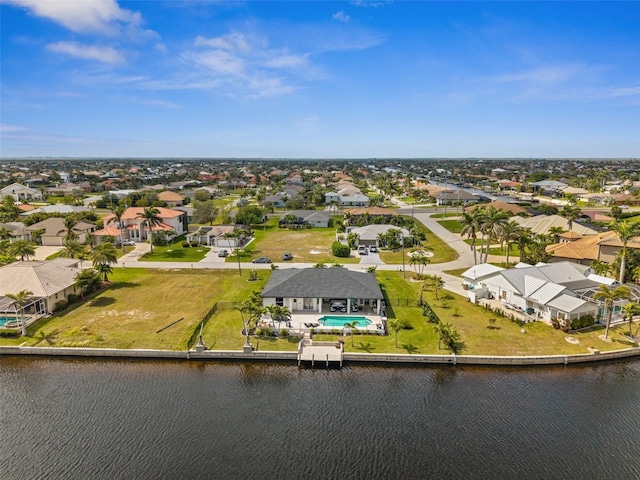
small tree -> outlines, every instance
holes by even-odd
[[[413,252],[410,256],[409,264],[413,267],[416,273],[416,278],[421,278],[427,265],[430,263],[430,259],[425,253],[421,252]]]
[[[403,321],[398,319],[394,319],[387,322],[387,324],[391,330],[393,330],[395,334],[395,348],[398,348],[398,335],[399,331],[405,328],[406,326]]]
[[[355,320],[351,322],[346,322],[343,327],[350,329],[352,342],[352,348],[354,345],[354,332],[358,330],[357,327],[358,323],[359,325],[359,320]]]
[[[600,290],[593,295],[594,300],[603,300],[605,309],[608,313],[605,333],[604,337],[608,340],[608,334],[613,313],[613,306],[615,301],[619,299],[630,299],[630,292],[629,288],[623,285],[611,290],[608,286],[601,284],[600,286]]]
[[[101,279],[100,274],[98,271],[91,269],[86,269],[81,271],[77,274],[75,278],[76,286],[80,288],[81,294],[81,298],[84,298],[84,293],[89,293],[99,288],[101,283]]]

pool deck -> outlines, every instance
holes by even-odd
[[[365,317],[372,322],[370,325],[356,325],[357,329],[372,334],[385,334],[385,327],[384,323],[387,318],[376,314],[372,309],[365,309],[360,311],[350,313],[328,312],[319,313],[315,311],[296,311],[292,312],[291,319],[288,323],[282,322],[279,328],[287,328],[290,332],[309,333],[313,327],[315,333],[330,333],[335,330],[343,331],[344,326],[321,326],[319,319],[326,316],[339,317],[345,317],[345,324],[349,317]],[[268,317],[260,321],[258,326],[272,326],[272,321]],[[275,328],[278,328],[278,323],[275,321]]]

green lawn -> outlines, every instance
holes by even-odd
[[[28,338],[0,338],[0,345],[48,345],[61,347],[142,348],[184,350],[202,318],[216,302],[242,302],[252,291],[262,289],[271,272],[261,270],[257,282],[249,282],[247,270],[241,278],[236,271],[117,269],[112,276],[113,285],[89,299],[30,327]],[[586,353],[589,346],[605,351],[631,346],[619,335],[627,330],[626,325],[612,328],[610,344],[597,338],[604,331],[602,326],[590,331],[570,334],[580,342],[576,346],[565,341],[566,333],[539,322],[523,326],[468,302],[464,298],[441,290],[437,300],[432,290],[423,291],[423,300],[429,303],[442,321],[452,323],[460,334],[464,345],[461,354],[484,355],[537,355]],[[400,272],[378,272],[377,276],[387,300],[387,313],[390,319],[398,318],[410,323],[411,329],[399,331],[397,348],[393,331],[390,336],[360,335],[345,339],[347,352],[445,354],[446,350],[439,350],[432,324],[426,322],[418,305],[421,284],[403,279]],[[240,350],[245,341],[241,334],[242,318],[236,309],[219,310],[205,325],[203,339],[209,349],[226,350]],[[260,350],[296,350],[299,339],[295,338],[273,339],[253,337],[251,341]],[[337,335],[315,335],[317,340],[338,340]],[[183,319],[160,333],[156,332],[179,319]],[[490,317],[496,319],[493,325],[489,322]]]
[[[431,215],[431,218],[445,218],[456,217],[460,217],[460,213],[455,212],[449,213],[448,211],[445,215],[445,213],[438,213]]]
[[[0,339],[0,345],[18,344],[26,341],[27,345],[70,347],[75,346],[113,348],[144,348],[178,350],[185,349],[194,329],[214,303],[221,301],[242,301],[255,289],[262,289],[271,271],[259,271],[259,281],[248,282],[248,271],[241,277],[234,271],[180,270],[167,271],[140,269],[126,269],[116,268],[111,278],[114,284],[85,302],[37,323],[29,328],[30,339]],[[229,334],[240,337],[241,321],[238,313],[232,310],[237,316],[237,325],[230,325]],[[156,331],[181,318],[184,319],[160,333]]]
[[[184,236],[179,236],[168,244],[170,245],[154,245],[154,249],[153,253],[150,252],[142,256],[138,261],[154,261],[177,262],[197,262],[203,259],[210,248],[205,246],[182,247]]]
[[[245,249],[245,253],[241,254],[241,261],[245,262],[263,256],[270,258],[274,262],[281,261],[282,255],[285,251],[291,253],[293,257],[293,262],[312,263],[331,263],[336,262],[342,264],[360,262],[355,250],[349,258],[342,258],[334,257],[331,252],[331,245],[336,237],[336,228],[316,228],[297,230],[291,230],[278,227],[278,219],[270,218],[265,225],[253,227],[254,239]],[[233,255],[227,258],[227,262],[237,262],[237,256]]]
[[[443,221],[438,221],[438,223],[451,232],[456,234],[460,234],[462,231],[463,227],[461,223],[459,221],[455,220],[441,220]]]

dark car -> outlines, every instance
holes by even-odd
[[[266,257],[260,257],[253,260],[252,263],[256,264],[259,263],[263,263],[267,264],[272,263],[270,259]]]
[[[218,253],[218,257],[227,257],[228,255],[228,251],[225,249],[220,249]]]
[[[292,257],[291,253],[287,252],[285,252],[284,254],[283,252],[282,259],[283,261],[287,261],[292,260],[293,257]]]

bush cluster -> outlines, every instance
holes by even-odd
[[[335,240],[332,244],[332,254],[337,257],[344,258],[348,258],[350,255],[351,250],[350,250],[349,246],[343,244]]]

